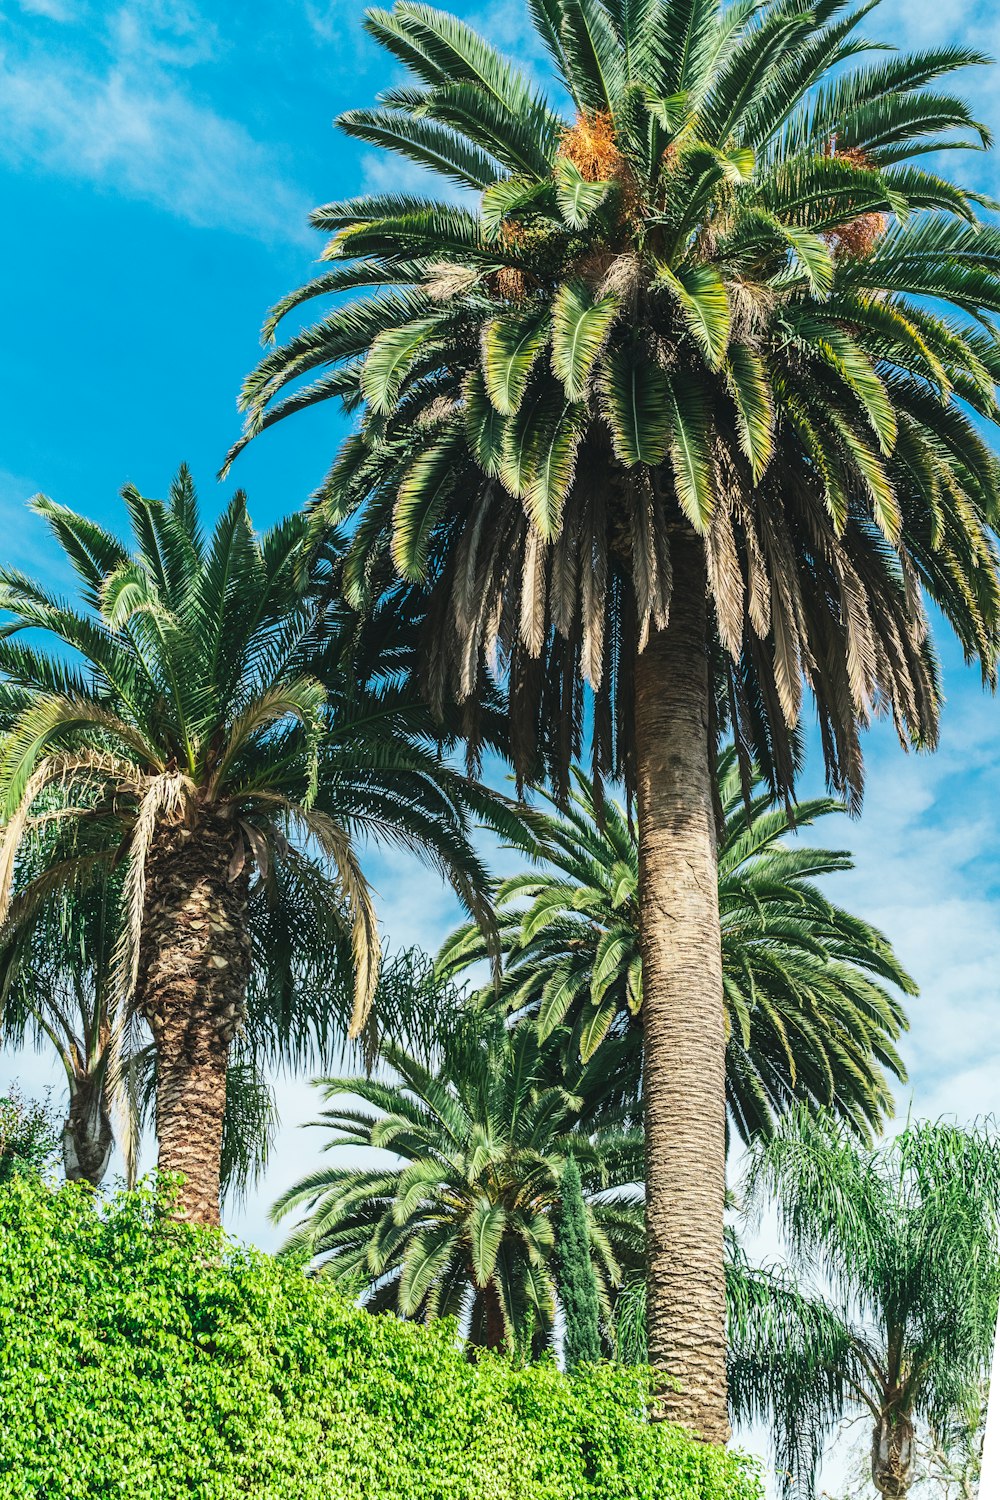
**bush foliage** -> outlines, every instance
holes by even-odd
[[[471,1366],[455,1345],[454,1325],[418,1326],[360,1311],[328,1284],[265,1255],[168,1221],[152,1192],[124,1193],[99,1213],[89,1190],[73,1184],[56,1191],[22,1177],[0,1191],[0,1496],[162,1500],[246,1500],[542,1500],[757,1500],[758,1478],[743,1459],[698,1445],[678,1430],[640,1419],[647,1388],[642,1373],[599,1366],[567,1378],[550,1362],[521,1369],[493,1356]]]
[[[28,1100],[15,1084],[6,1095],[0,1096],[0,1186],[18,1175],[36,1173],[42,1170],[56,1153],[58,1146],[58,1127],[52,1111],[47,1102]]]

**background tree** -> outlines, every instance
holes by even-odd
[[[312,215],[333,265],[277,306],[265,329],[316,296],[365,289],[264,357],[243,388],[248,438],[291,413],[337,396],[363,417],[329,477],[316,528],[353,518],[344,583],[358,606],[387,586],[426,623],[423,670],[432,703],[474,699],[491,662],[510,693],[512,750],[522,779],[548,772],[561,794],[588,732],[595,779],[620,776],[637,799],[640,833],[639,913],[644,977],[651,1358],[678,1378],[665,1407],[715,1441],[726,1435],[724,1314],[725,1032],[713,798],[713,747],[726,719],[747,763],[752,753],[777,791],[792,795],[803,679],[814,697],[828,776],[857,803],[863,785],[860,734],[874,710],[892,717],[903,743],[934,744],[940,700],[923,599],[929,593],[991,681],[997,649],[996,464],[972,417],[996,420],[997,343],[987,316],[1000,310],[1000,233],[977,222],[977,196],[921,167],[926,150],[988,142],[962,102],[933,81],[981,57],[961,47],[855,63],[865,7],[707,0],[532,0],[531,14],[571,113],[564,116],[484,40],[457,19],[415,2],[368,14],[367,29],[409,73],[374,109],[351,110],[340,122],[351,135],[430,169],[449,187],[446,200],[387,193],[327,204]],[[454,184],[479,196],[455,203]]]
[[[563,1353],[566,1369],[573,1369],[581,1363],[595,1362],[601,1358],[600,1313],[597,1284],[590,1252],[590,1240],[586,1208],[579,1169],[571,1153],[562,1171],[558,1208],[555,1220],[555,1257],[557,1290],[564,1321]]]
[[[325,1098],[334,1102],[317,1123],[334,1132],[328,1147],[363,1147],[393,1153],[397,1163],[320,1168],[282,1194],[271,1213],[279,1221],[295,1210],[306,1210],[286,1247],[320,1258],[323,1271],[354,1289],[361,1284],[367,1308],[424,1320],[452,1314],[466,1321],[473,1346],[525,1348],[537,1328],[550,1332],[555,1302],[553,1223],[567,1158],[575,1157],[587,1200],[585,1213],[594,1270],[604,1305],[625,1264],[638,1264],[642,1245],[641,1181],[643,1145],[641,1133],[605,1127],[588,1132],[585,1114],[588,1079],[578,1079],[575,1091],[552,1079],[552,1058],[545,1055],[532,1028],[507,1029],[499,1019],[453,1012],[439,1034],[437,1059],[428,1062],[387,1041],[382,1056],[394,1074],[390,1079],[350,1076],[319,1081]]]
[[[812,1497],[825,1441],[846,1414],[866,1413],[872,1425],[871,1476],[879,1495],[906,1497],[917,1476],[917,1423],[924,1424],[923,1440],[967,1420],[988,1378],[1000,1280],[1000,1142],[993,1127],[918,1123],[878,1148],[865,1148],[840,1128],[802,1113],[784,1120],[772,1140],[759,1143],[751,1157],[746,1186],[750,1207],[774,1206],[787,1241],[792,1268],[755,1269],[737,1259],[729,1279],[730,1397],[736,1418],[769,1422],[786,1493]]]
[[[869,923],[833,903],[815,882],[853,867],[847,852],[805,846],[789,836],[843,809],[833,798],[817,798],[787,807],[777,802],[761,778],[753,776],[747,804],[735,752],[731,747],[719,759],[718,794],[721,811],[718,881],[727,1030],[726,1095],[731,1126],[745,1143],[770,1130],[775,1119],[798,1102],[830,1108],[867,1139],[881,1127],[893,1109],[889,1078],[906,1079],[895,1043],[907,1023],[899,1001],[886,984],[913,995],[916,988],[883,935]],[[558,1027],[569,1027],[569,1046],[587,1060],[609,1034],[631,1044],[620,1050],[622,1102],[640,1106],[642,971],[639,929],[639,856],[635,826],[623,808],[604,795],[599,806],[592,783],[577,769],[572,793],[562,810],[542,791],[552,810],[529,809],[523,819],[533,838],[525,847],[538,868],[507,878],[497,889],[496,904],[503,969],[499,987],[485,986],[478,1001],[533,1020],[543,1041]],[[488,953],[483,935],[473,924],[461,928],[442,946],[437,966],[444,977],[460,976]]]
[[[47,891],[47,873],[69,857],[83,869],[91,868],[94,849],[86,831],[76,828],[65,839],[60,816],[66,801],[56,793],[44,798],[32,836],[21,844],[14,877],[13,917],[0,936],[0,1021],[4,1045],[16,1046],[52,1047],[64,1071],[68,1092],[67,1114],[60,1134],[65,1177],[99,1186],[107,1172],[115,1142],[115,1120],[127,1170],[131,1176],[138,1142],[138,1117],[128,1085],[128,1036],[124,1028],[113,1026],[111,986],[114,952],[121,929],[121,879],[101,867],[81,890],[64,884]]]
[[[234,1040],[244,1026],[255,957],[252,904],[282,938],[275,956],[265,940],[264,962],[282,968],[281,954],[301,936],[320,953],[343,942],[347,912],[354,967],[354,1031],[363,1026],[378,973],[379,945],[372,899],[359,862],[358,841],[366,837],[400,840],[437,865],[472,909],[486,878],[468,839],[468,809],[498,804],[448,768],[424,736],[424,718],[408,719],[403,687],[391,679],[322,679],[325,652],[337,661],[339,646],[325,643],[326,614],[311,592],[301,550],[306,521],[298,515],[257,536],[239,492],[205,538],[189,474],[182,470],[166,503],[122,491],[133,534],[133,554],[112,534],[44,498],[35,502],[77,574],[83,608],[70,608],[12,568],[0,570],[0,607],[12,616],[0,641],[0,712],[9,729],[0,759],[0,806],[6,825],[0,852],[0,922],[8,916],[18,849],[49,786],[68,789],[67,838],[75,821],[106,835],[103,850],[91,853],[94,870],[122,860],[124,920],[116,956],[115,1005],[126,1005],[149,1027],[156,1055],[156,1122],[161,1170],[183,1174],[181,1209],[195,1220],[217,1223],[228,1066]],[[46,888],[82,877],[80,859],[70,856],[45,874]],[[51,654],[21,639],[26,629],[46,631],[56,644]]]
[[[16,1084],[0,1100],[0,1186],[6,1183],[16,1176],[41,1172],[57,1151],[57,1126],[48,1102],[27,1100]]]

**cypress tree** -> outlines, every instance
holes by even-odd
[[[564,1359],[568,1371],[582,1362],[596,1362],[601,1356],[597,1283],[590,1256],[590,1239],[580,1173],[574,1158],[570,1155],[563,1170],[556,1227],[555,1253],[558,1288],[564,1316]]]

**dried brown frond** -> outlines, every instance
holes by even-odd
[[[730,338],[732,343],[755,343],[766,330],[770,317],[778,300],[775,290],[761,283],[748,281],[738,277],[727,280],[727,292],[729,301],[731,324]]]
[[[468,290],[476,282],[478,273],[470,268],[446,262],[437,262],[428,267],[430,275],[424,285],[424,289],[433,302],[444,302]]]
[[[456,410],[456,402],[451,398],[443,395],[439,395],[434,397],[424,405],[416,415],[416,425],[423,429],[431,427],[450,418]]]

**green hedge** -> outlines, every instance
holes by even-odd
[[[455,1347],[453,1324],[426,1328],[360,1312],[330,1287],[268,1257],[171,1224],[150,1193],[124,1194],[99,1215],[85,1189],[18,1180],[0,1190],[0,1495],[5,1500],[126,1497],[133,1500],[524,1500],[757,1500],[758,1477],[741,1458],[702,1448],[674,1428],[642,1422],[643,1376],[602,1366],[567,1379],[549,1363],[518,1370],[497,1357],[472,1367]]]

